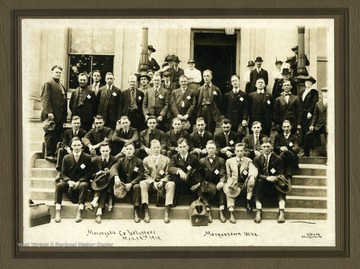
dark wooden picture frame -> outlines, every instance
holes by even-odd
[[[184,1],[177,3],[154,1],[143,1],[120,3],[113,1],[89,1],[81,4],[70,1],[48,1],[0,0],[0,42],[1,46],[0,61],[2,79],[0,81],[1,98],[0,131],[2,140],[0,170],[3,176],[0,191],[0,203],[3,215],[0,221],[1,241],[1,268],[62,268],[66,267],[107,268],[118,266],[125,268],[166,268],[203,268],[216,265],[223,267],[272,268],[356,268],[360,267],[358,220],[359,222],[357,196],[360,190],[356,177],[359,173],[356,151],[358,147],[355,139],[357,122],[359,94],[355,80],[357,73],[359,46],[358,30],[360,9],[360,1],[322,1],[318,0],[297,2],[293,1],[243,1],[238,3],[231,1],[214,2],[202,1]],[[22,217],[22,202],[18,198],[22,190],[22,146],[22,124],[21,71],[20,24],[21,18],[32,18],[45,17],[49,18],[106,17],[112,18],[119,17],[148,17],[152,18],[173,16],[187,18],[225,17],[230,18],[274,18],[333,18],[335,23],[335,120],[336,140],[335,144],[336,184],[336,247],[287,247],[237,248],[233,247],[187,248],[178,247],[174,248],[99,248],[95,251],[89,251],[85,248],[57,248],[58,252],[50,251],[45,248],[20,248],[17,242],[21,242],[21,227],[19,221]]]

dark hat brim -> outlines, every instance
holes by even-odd
[[[283,176],[279,176],[278,175],[277,180],[275,183],[275,188],[279,191],[286,194],[290,192],[292,189],[291,182]],[[280,184],[280,181],[284,182],[282,183],[284,184]]]
[[[316,79],[314,79],[314,78],[310,76],[311,77],[307,77],[304,79],[304,83],[306,81],[311,81],[313,85],[314,84],[316,83]]]
[[[101,190],[105,188],[109,185],[109,179],[107,175],[105,174],[101,174],[97,176],[96,176],[91,184],[92,189],[95,190]],[[102,183],[99,186],[97,183],[102,177],[106,177],[106,181]]]
[[[206,200],[211,200],[214,196],[215,198],[216,192],[216,187],[214,183],[208,182],[209,190],[206,191],[202,186],[199,187],[197,191],[198,196],[203,199]]]

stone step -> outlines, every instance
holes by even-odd
[[[51,189],[55,189],[55,185],[56,186],[54,178],[30,178],[30,187],[33,188],[40,188]]]
[[[319,157],[311,156],[309,157],[299,157],[299,163],[302,164],[326,164],[327,160],[327,158],[325,157]]]
[[[327,184],[327,180],[325,176],[321,176],[303,175],[293,175],[291,182],[294,185],[299,185],[318,186],[326,186]]]
[[[53,168],[54,170],[55,166],[55,163],[48,161],[44,159],[36,159],[35,162],[35,167],[33,168]]]
[[[326,176],[327,166],[322,164],[299,164],[299,170],[298,168],[295,172],[294,170],[294,175],[305,175],[322,176]]]
[[[325,187],[314,186],[296,185],[292,185],[292,189],[290,193],[286,196],[317,196],[326,197],[327,195],[327,188]]]
[[[31,170],[30,177],[39,178],[55,178],[57,176],[58,172],[53,168],[32,168]]]
[[[323,209],[327,208],[327,198],[325,197],[305,196],[293,196],[287,195],[286,198],[286,208],[323,208]]]
[[[327,219],[327,209],[311,208],[287,208],[286,210],[285,216],[287,220],[323,220]],[[133,219],[133,206],[129,204],[116,204],[111,212],[107,212],[107,209],[104,210],[102,218],[105,219]],[[74,219],[78,210],[78,206],[79,205],[64,201],[62,205],[61,217],[65,219]],[[178,206],[170,210],[170,219],[189,219],[189,206],[183,205],[185,206]],[[149,209],[150,217],[153,219],[162,219],[164,215],[164,207],[157,207],[150,204]],[[238,219],[253,219],[255,216],[255,212],[247,213],[245,209],[241,208],[235,208],[235,217]],[[278,216],[278,208],[263,208],[263,213],[262,215],[263,219],[272,219],[276,220]],[[91,212],[84,210],[82,218],[87,219],[95,219],[95,211]],[[50,208],[52,219],[55,215],[55,208],[54,204],[39,200],[34,200],[35,203],[39,203],[46,202]],[[218,208],[212,208],[212,217],[218,219],[219,215],[219,211]],[[142,211],[139,217],[143,217]]]

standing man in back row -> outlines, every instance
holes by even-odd
[[[255,61],[255,67],[250,73],[250,80],[251,88],[250,92],[252,92],[256,91],[257,88],[256,87],[257,80],[260,78],[264,79],[265,85],[264,87],[265,89],[268,84],[268,72],[261,67],[263,62],[263,61],[262,57],[257,57]]]

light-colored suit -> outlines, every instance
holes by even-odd
[[[170,160],[169,158],[161,154],[157,156],[157,163],[155,163],[155,155],[150,155],[145,157],[143,161],[144,167],[145,180],[140,182],[141,194],[141,198],[142,204],[149,204],[149,191],[150,189],[154,190],[158,190],[156,186],[152,183],[161,181],[164,183],[163,187],[165,191],[165,206],[174,204],[173,202],[175,191],[175,183],[169,179],[168,168],[169,168]]]

